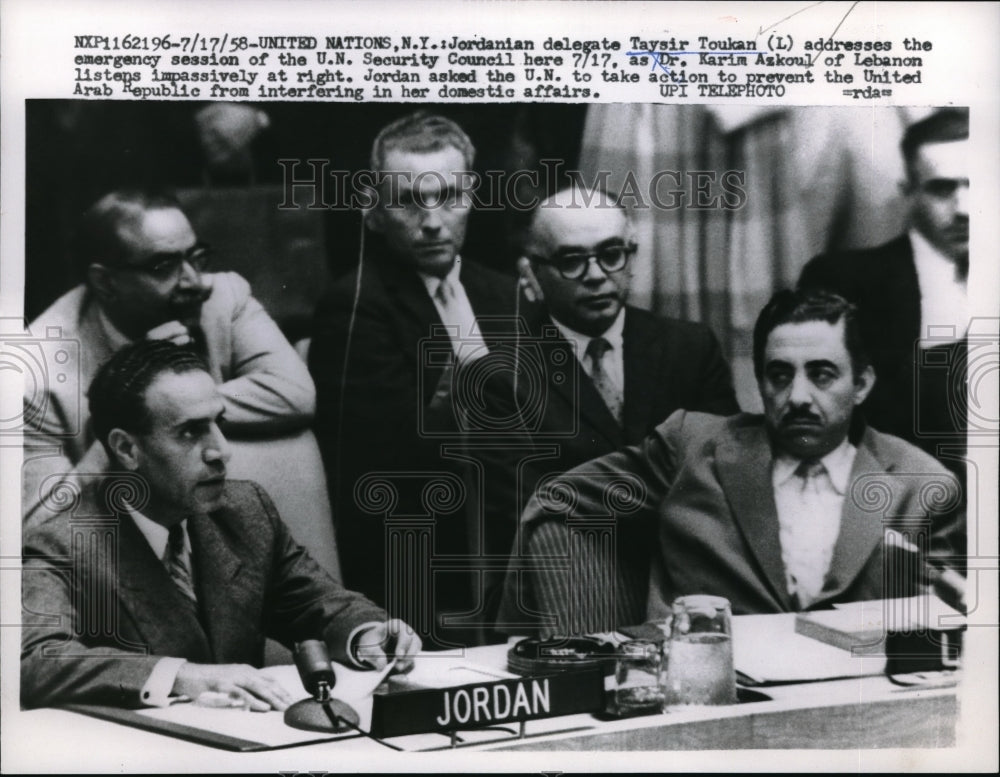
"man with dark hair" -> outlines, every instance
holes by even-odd
[[[964,472],[966,421],[965,376],[969,319],[967,296],[969,260],[969,110],[949,108],[935,112],[907,128],[901,146],[906,168],[906,181],[900,185],[909,203],[910,227],[906,234],[875,248],[816,257],[804,267],[798,286],[807,289],[827,288],[838,293],[858,305],[861,326],[879,379],[863,408],[872,426],[918,445],[960,475]]]
[[[220,428],[226,405],[206,364],[190,350],[165,341],[142,341],[122,348],[99,370],[89,390],[93,429],[110,456],[112,469],[99,478],[80,478],[63,485],[77,492],[64,509],[25,532],[23,577],[22,704],[34,707],[80,702],[126,706],[165,705],[179,695],[196,701],[204,692],[222,693],[255,709],[283,709],[293,700],[285,689],[261,670],[266,636],[286,644],[322,638],[337,661],[380,668],[394,655],[406,670],[421,642],[401,621],[391,620],[371,602],[334,582],[293,539],[263,489],[250,481],[226,481],[229,446]]]
[[[495,369],[486,403],[495,418],[521,418],[519,446],[506,445],[510,437],[498,439],[492,457],[479,445],[487,462],[485,471],[486,513],[482,529],[487,553],[499,557],[511,553],[519,513],[543,476],[562,473],[587,461],[638,442],[677,409],[729,415],[738,411],[729,368],[713,333],[703,324],[663,318],[627,304],[630,261],[637,248],[629,214],[612,192],[569,187],[543,200],[533,212],[520,269],[524,286],[537,305],[525,310],[526,336],[510,346],[518,350],[506,363],[526,366],[525,371]],[[634,534],[619,542],[619,594],[623,611],[640,618],[645,610],[648,579],[648,553],[634,554],[654,539],[653,527],[636,525]],[[543,365],[541,377],[532,379],[530,365]],[[539,347],[545,352],[542,360],[533,358]],[[502,570],[497,576],[497,589],[503,581]]]
[[[80,398],[101,365],[121,346],[146,339],[165,340],[191,347],[203,355],[226,406],[226,433],[258,436],[307,429],[315,410],[315,390],[305,365],[239,275],[229,272],[205,273],[211,252],[198,238],[174,197],[149,191],[114,191],[94,203],[82,217],[76,241],[77,258],[86,281],[63,295],[29,326],[36,337],[53,336],[79,344],[78,380],[48,382],[37,394],[26,396],[25,466],[23,476],[23,512],[28,517],[68,472],[99,472],[108,462],[89,424],[89,413]]]
[[[834,603],[912,594],[920,582],[894,573],[892,552],[918,552],[916,560],[900,568],[922,569],[926,548],[935,563],[955,563],[950,537],[955,528],[959,485],[936,461],[907,443],[866,426],[854,412],[871,390],[876,378],[855,331],[853,306],[834,294],[779,292],[763,310],[754,331],[754,362],[765,414],[740,414],[726,418],[678,410],[640,444],[596,459],[542,486],[522,517],[523,543],[537,560],[534,570],[508,572],[506,598],[544,614],[538,629],[545,635],[607,630],[624,625],[613,612],[595,610],[603,599],[586,586],[604,585],[615,576],[600,553],[602,543],[587,545],[573,536],[607,528],[610,519],[620,525],[657,515],[659,540],[652,551],[648,618],[663,618],[674,596],[702,593],[729,598],[735,613],[768,613],[828,607]],[[551,551],[569,532],[569,571],[557,569],[560,554]],[[931,486],[939,487],[940,500],[927,499]]]
[[[391,480],[395,474],[430,473],[454,468],[454,463],[443,462],[438,444],[421,437],[420,418],[449,380],[454,365],[421,362],[421,341],[436,339],[452,345],[450,362],[476,358],[489,350],[489,320],[514,314],[515,279],[492,272],[461,255],[472,202],[467,186],[474,148],[463,130],[451,120],[421,111],[397,120],[380,131],[371,150],[374,182],[365,216],[367,246],[356,271],[337,281],[317,307],[308,363],[317,387],[317,430],[331,486],[338,541],[347,551],[342,558],[345,582],[380,603],[387,601],[386,535],[385,516],[368,514],[356,501],[356,490],[365,474],[381,473]],[[441,627],[444,611],[468,611],[470,584],[462,570],[434,572],[437,599],[413,604],[437,616],[435,629]],[[438,517],[433,551],[437,556],[469,554],[463,518],[457,514],[450,520]],[[397,513],[423,516],[427,511],[404,496]],[[424,594],[396,591],[394,595],[411,599]],[[452,630],[453,640],[465,640]]]

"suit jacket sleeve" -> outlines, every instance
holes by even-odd
[[[314,385],[306,366],[260,303],[252,297],[248,283],[235,273],[224,274],[226,284],[217,283],[216,293],[229,293],[227,303],[230,319],[227,323],[231,336],[231,357],[228,365],[223,365],[223,384],[219,387],[225,403],[225,428],[247,431],[274,431],[300,428],[308,425],[314,416],[316,395]]]
[[[550,495],[543,494],[542,488],[530,499],[520,522],[527,525],[545,518],[550,512],[546,504],[553,507],[558,503],[560,490],[567,494],[571,505],[564,514],[571,518],[582,515],[599,515],[609,513],[609,498],[612,512],[626,514],[655,511],[664,498],[673,481],[678,463],[676,436],[683,425],[687,411],[678,410],[660,424],[640,443],[591,460],[549,481],[544,487]],[[618,502],[618,486],[610,485],[621,481],[620,475],[628,476],[628,499]]]
[[[26,545],[22,576],[21,702],[24,707],[50,706],[75,702],[100,703],[124,707],[140,707],[140,691],[161,656],[113,647],[88,647],[78,637],[85,613],[75,611],[73,592],[77,586],[85,584],[68,562],[70,555],[68,546],[48,535]]]
[[[645,591],[623,589],[621,576],[606,567],[601,554],[569,553],[565,520],[579,516],[612,514],[617,521],[648,519],[658,508],[674,479],[678,463],[675,436],[683,424],[686,412],[680,409],[662,423],[641,443],[592,460],[550,481],[531,498],[522,516],[523,536],[514,550],[515,557],[525,548],[530,557],[569,557],[576,566],[575,578],[594,581],[594,585],[615,585],[615,612],[638,612],[637,601]],[[536,564],[525,578],[512,565],[505,580],[500,609],[500,629],[517,632],[509,625],[523,620],[522,603],[527,603],[540,613],[546,613],[555,618],[555,626],[539,625],[539,634],[543,638],[557,634],[574,634],[589,631],[605,629],[612,624],[590,609],[589,598],[572,589],[565,571]],[[522,579],[528,581],[530,596],[518,590]]]
[[[693,406],[685,409],[725,416],[732,415],[740,411],[735,392],[730,368],[722,353],[719,343],[714,334],[706,328],[704,332],[702,347],[696,351],[702,355],[699,366],[699,401]]]
[[[264,605],[266,635],[289,647],[301,640],[324,638],[335,661],[350,664],[348,638],[357,626],[374,621],[384,621],[387,617],[386,612],[359,593],[349,591],[331,578],[293,538],[264,491],[255,485],[255,489],[274,534],[271,577]]]

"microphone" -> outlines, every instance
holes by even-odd
[[[307,640],[295,644],[293,654],[296,667],[303,685],[313,698],[304,699],[290,706],[284,713],[284,722],[292,727],[304,730],[326,732],[338,732],[350,729],[357,730],[360,719],[357,712],[345,702],[332,698],[332,690],[336,681],[329,653],[325,643],[319,640]]]
[[[331,691],[336,681],[335,675],[325,643],[318,640],[309,640],[296,644],[294,650],[294,661],[300,677],[307,692],[311,694],[316,701],[325,702],[331,698]]]

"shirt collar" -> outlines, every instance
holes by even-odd
[[[417,271],[431,299],[435,299],[438,288],[445,279],[450,281],[453,287],[460,285],[461,257],[456,255],[455,259],[451,268],[447,274],[443,277],[432,275]]]
[[[110,346],[112,351],[116,351],[125,346],[132,343],[132,340],[123,333],[115,326],[107,315],[102,306],[98,303],[97,310],[99,324],[105,336],[107,344]]]
[[[914,263],[917,269],[919,278],[922,270],[925,274],[930,272],[947,273],[947,277],[957,283],[963,282],[955,275],[957,267],[955,261],[943,253],[922,234],[918,230],[911,228],[908,233],[913,252]]]
[[[841,495],[845,494],[857,449],[846,437],[838,447],[820,459],[835,490]],[[803,460],[780,452],[774,459],[772,473],[772,482],[775,487],[783,485],[793,476],[796,470]]]
[[[605,332],[598,336],[606,340],[611,345],[611,351],[621,354],[623,350],[623,337],[625,310],[624,305],[616,318]],[[550,316],[552,321],[563,336],[576,347],[578,358],[582,359],[590,342],[596,338],[579,333]]]
[[[157,558],[162,560],[165,556],[169,537],[169,530],[165,527],[142,514],[126,504],[127,511],[149,544]],[[189,535],[187,531],[187,520],[183,520],[181,524],[184,534],[184,544],[185,550],[189,555],[192,549]]]

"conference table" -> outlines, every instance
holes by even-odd
[[[155,753],[181,772],[187,764],[211,764],[219,769],[263,770],[278,764],[308,765],[358,763],[399,755],[398,750],[413,752],[467,752],[609,751],[613,752],[772,749],[802,749],[864,750],[872,748],[947,748],[955,745],[961,672],[930,674],[925,685],[903,687],[890,681],[881,670],[884,656],[856,657],[795,633],[794,614],[734,618],[734,644],[746,646],[736,650],[737,668],[756,665],[809,674],[809,662],[825,663],[823,650],[845,653],[840,662],[852,661],[847,670],[815,668],[814,675],[854,673],[862,676],[792,682],[764,683],[741,692],[748,700],[735,705],[708,707],[674,707],[663,713],[615,720],[589,713],[535,720],[483,730],[464,730],[453,736],[439,733],[395,737],[382,743],[357,734],[262,752],[227,752],[206,745],[60,709],[24,711],[5,722],[6,734],[21,738],[20,745],[36,753],[38,770],[58,765],[58,754],[45,746],[56,734],[62,750],[81,753],[116,771],[150,770]],[[421,662],[436,661],[438,669],[459,663],[499,673],[506,669],[508,644],[463,649],[459,655],[419,658]],[[261,713],[227,712],[232,715],[256,716]]]

